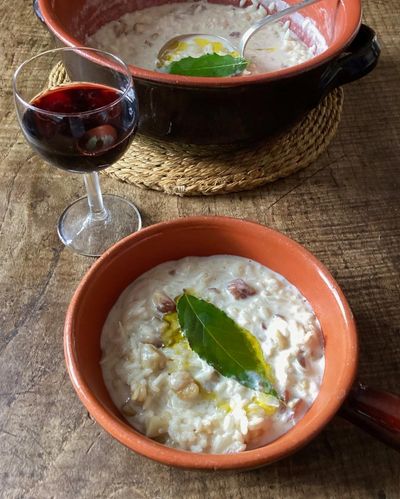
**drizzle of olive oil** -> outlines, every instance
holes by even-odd
[[[220,401],[222,402],[217,402],[216,407],[217,405],[217,408],[221,409],[228,413],[232,411],[232,409],[229,403],[225,401]]]
[[[184,340],[185,338],[180,328],[177,313],[175,312],[164,314],[163,319],[165,323],[164,327],[161,333],[161,338],[164,346],[171,347],[180,342]]]
[[[201,397],[205,400],[216,400],[216,395],[214,392],[210,392],[205,389],[201,384],[200,386],[200,393]]]
[[[190,363],[185,355],[178,355],[183,353],[182,350],[190,350],[189,344],[186,338],[182,332],[179,325],[177,313],[176,312],[166,313],[163,317],[164,326],[161,332],[161,336],[163,347],[172,348],[177,352],[177,359],[170,366],[169,371],[170,373],[181,370],[188,370],[190,367]]]
[[[232,409],[228,401],[224,400],[218,398],[215,392],[211,392],[206,390],[201,384],[200,387],[200,395],[203,400],[215,401],[215,404],[216,408],[220,409],[228,413],[231,412]]]
[[[252,398],[250,402],[244,407],[246,413],[250,414],[255,411],[251,406],[253,403],[259,407],[264,411],[266,415],[272,415],[278,410],[279,406],[279,401],[274,396],[263,394],[265,393],[260,392]]]

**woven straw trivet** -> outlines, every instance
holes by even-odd
[[[339,88],[330,93],[320,104],[287,132],[271,139],[248,146],[239,148],[220,146],[201,146],[171,143],[149,138],[141,135],[136,136],[131,146],[120,161],[103,171],[107,175],[137,186],[181,196],[210,195],[250,190],[289,175],[307,166],[317,159],[328,146],[335,134],[339,123],[344,96],[343,90]],[[59,85],[67,81],[67,76],[62,65],[57,65],[50,74],[49,87]]]

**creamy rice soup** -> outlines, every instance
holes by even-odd
[[[229,40],[237,48],[240,37],[252,23],[266,16],[268,12],[276,11],[278,5],[280,10],[289,5],[281,1],[261,5],[255,1],[250,6],[242,7],[210,3],[202,0],[197,2],[172,3],[151,7],[125,14],[120,19],[106,24],[85,41],[89,45],[118,54],[128,63],[141,67],[154,70],[159,63],[156,59],[158,52],[167,41],[176,36],[193,33],[202,33],[221,36]],[[297,13],[291,17],[299,27],[300,31],[305,33],[308,45],[301,40],[290,27],[290,21],[274,23],[257,33],[250,41],[246,50],[245,56],[249,63],[245,73],[250,74],[272,71],[295,65],[306,61],[327,48],[325,40],[311,21]],[[169,63],[189,56],[198,57],[207,53],[217,53],[224,56],[227,52],[221,44],[209,43],[203,37],[191,43],[181,42],[170,56]]]
[[[114,402],[132,426],[144,434],[169,446],[196,452],[219,453],[233,453],[256,447],[272,441],[289,430],[302,418],[317,396],[324,371],[323,337],[316,317],[310,305],[297,289],[280,275],[254,261],[237,256],[219,255],[208,257],[189,257],[161,264],[142,275],[124,291],[112,309],[103,328],[101,340],[102,355],[101,366],[106,386]],[[279,398],[256,391],[220,374],[193,351],[184,336],[168,337],[168,322],[164,319],[175,310],[174,298],[188,290],[221,309],[240,326],[247,329],[257,338],[266,361],[271,366],[274,378],[273,383]]]

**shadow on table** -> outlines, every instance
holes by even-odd
[[[245,472],[228,472],[204,473],[172,471],[172,475],[185,473],[189,484],[190,476],[194,484],[199,478],[210,490],[209,497],[218,497],[212,493],[214,479],[221,489],[222,482],[225,486],[225,492],[221,497],[255,497],[272,498],[305,497],[373,497],[385,499],[385,485],[390,484],[400,471],[398,454],[394,451],[337,417],[330,424],[322,433],[307,446],[289,458],[259,469]],[[185,490],[190,497],[190,489]],[[250,493],[254,489],[254,496]]]

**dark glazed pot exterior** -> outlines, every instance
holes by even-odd
[[[247,142],[272,135],[285,129],[318,104],[327,93],[337,86],[360,78],[372,70],[377,63],[380,51],[374,30],[362,24],[359,31],[352,43],[341,57],[304,72],[280,79],[268,80],[253,84],[230,87],[215,86],[207,87],[192,87],[167,84],[136,78],[135,83],[141,110],[140,132],[160,139],[201,144],[223,144]]]
[[[173,85],[136,78],[135,83],[141,110],[140,133],[165,140],[202,144],[224,144],[246,142],[269,136],[286,128],[319,102],[320,91],[320,79],[325,67],[319,67],[311,71],[281,80],[228,88],[220,87],[193,87]]]
[[[196,78],[162,74],[130,66],[137,91],[141,116],[139,127],[139,132],[152,137],[171,141],[202,144],[227,144],[248,142],[270,136],[285,129],[318,104],[325,95],[335,87],[362,77],[374,68],[379,58],[380,49],[374,31],[367,26],[359,24],[361,11],[359,1],[344,0],[341,14],[335,19],[341,31],[325,52],[303,64],[263,75],[229,78]],[[104,23],[104,13],[90,13],[90,3],[85,0],[71,0],[70,6],[60,0],[38,0],[35,10],[61,43],[73,46],[82,45],[86,37]],[[114,1],[106,20],[117,19],[123,12],[137,9],[135,0],[128,2]],[[141,7],[165,2],[164,1],[148,0]],[[318,25],[320,12],[312,12]],[[87,17],[92,19],[90,26],[86,22]],[[324,0],[327,4],[333,0]]]

